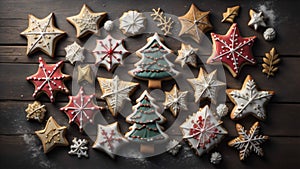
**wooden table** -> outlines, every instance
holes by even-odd
[[[267,106],[267,120],[261,123],[263,134],[271,137],[263,146],[265,156],[261,158],[253,154],[243,162],[239,161],[238,153],[236,149],[227,146],[227,142],[238,135],[235,130],[235,123],[227,116],[224,120],[224,126],[230,133],[214,151],[222,152],[223,160],[220,165],[212,165],[209,161],[211,152],[200,157],[195,156],[192,150],[185,144],[177,156],[173,156],[167,153],[145,159],[134,159],[119,157],[112,159],[104,153],[94,150],[90,147],[88,159],[78,159],[67,154],[69,147],[58,147],[47,154],[43,154],[40,141],[33,132],[44,128],[45,123],[28,122],[25,117],[25,109],[28,103],[32,103],[33,86],[24,79],[30,75],[36,73],[38,56],[42,56],[49,63],[54,63],[60,60],[65,60],[65,54],[64,47],[76,40],[75,31],[72,25],[67,22],[65,18],[76,14],[80,11],[83,2],[71,0],[58,1],[46,0],[41,1],[37,0],[26,1],[8,0],[1,0],[0,7],[0,83],[1,88],[0,101],[0,164],[4,169],[15,168],[70,168],[74,169],[79,168],[133,168],[247,168],[264,168],[295,168],[299,165],[300,149],[300,121],[300,94],[299,90],[300,82],[299,78],[300,72],[300,49],[299,45],[300,35],[300,21],[299,11],[300,1],[287,0],[283,1],[243,1],[233,0],[229,1],[219,0],[183,1],[185,0],[158,1],[150,0],[146,1],[136,0],[117,1],[107,0],[86,2],[95,12],[107,11],[109,19],[114,20],[119,18],[123,12],[134,9],[144,12],[150,12],[154,8],[160,7],[167,13],[179,16],[185,14],[192,2],[202,10],[211,10],[210,18],[214,27],[213,32],[225,34],[231,24],[221,23],[222,15],[226,8],[239,4],[241,8],[239,15],[236,20],[243,36],[250,36],[254,35],[258,37],[253,48],[254,55],[259,63],[255,66],[244,67],[240,76],[236,80],[225,70],[228,88],[240,88],[243,81],[247,74],[251,74],[261,89],[274,90],[276,94]],[[57,45],[56,55],[53,59],[41,53],[36,53],[30,56],[26,56],[26,39],[20,36],[20,32],[27,28],[28,22],[27,15],[31,13],[40,18],[47,16],[50,12],[54,12],[57,27],[68,33]],[[248,12],[250,8],[257,9],[262,4],[266,4],[274,10],[277,17],[275,28],[279,34],[275,41],[269,42],[264,41],[261,31],[255,31],[246,25],[249,20]],[[87,136],[78,132],[77,126],[68,124],[67,116],[58,110],[69,101],[66,95],[58,94],[56,103],[52,104],[44,95],[37,99],[47,106],[47,117],[52,116],[57,120],[59,124],[68,126],[67,137],[69,141],[75,136],[88,138]],[[261,71],[261,65],[263,54],[275,46],[282,60],[279,67],[280,69],[275,78],[268,79]],[[237,121],[248,128],[257,120],[252,117]],[[66,62],[62,72],[72,75],[73,66]],[[174,47],[169,40],[166,44],[179,50],[178,42]],[[110,118],[111,121],[119,120],[124,123],[124,117],[119,117],[115,119]],[[67,86],[71,89],[71,81],[67,81]],[[227,105],[232,109],[233,104],[228,101]],[[97,96],[100,97],[100,92],[97,88]],[[121,131],[126,132],[127,129],[123,127]],[[86,39],[80,40],[83,44]],[[136,99],[137,95],[132,97]]]

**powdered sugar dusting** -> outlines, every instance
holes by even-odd
[[[277,17],[277,15],[276,15],[274,10],[273,9],[273,5],[271,1],[266,2],[264,4],[260,4],[258,7],[258,10],[262,12],[263,12],[264,17],[267,18],[268,22],[270,26],[275,26]]]

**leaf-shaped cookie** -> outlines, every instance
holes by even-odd
[[[234,19],[238,14],[240,6],[232,6],[234,7],[227,8],[227,11],[223,13],[223,17],[222,22],[226,22],[224,21],[231,23],[235,22],[234,21]]]
[[[276,53],[276,49],[273,47],[269,53],[265,53],[265,56],[267,56],[263,58],[263,62],[264,62],[262,65],[263,69],[262,72],[268,75],[267,76],[269,79],[269,76],[274,76],[275,74],[275,72],[277,72],[279,68],[277,67],[279,66],[276,66],[280,61],[279,55]]]

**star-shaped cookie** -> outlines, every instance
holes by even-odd
[[[166,90],[165,95],[165,102],[163,104],[165,109],[170,109],[174,117],[175,115],[175,118],[180,111],[181,110],[187,110],[186,100],[186,96],[188,92],[189,91],[179,91],[176,85],[174,85],[172,89],[168,93]]]
[[[251,49],[253,45],[255,37],[255,36],[245,38],[240,35],[239,30],[236,23],[234,23],[229,29],[226,35],[221,35],[213,33],[211,33],[211,35],[213,43],[213,51],[210,57],[208,58],[207,63],[209,64],[213,64],[218,63],[221,61],[228,69],[232,75],[233,77],[237,77],[243,65],[248,64],[255,64],[256,62],[252,55]]]
[[[241,160],[245,160],[246,156],[247,158],[251,152],[254,152],[260,156],[263,156],[263,149],[259,146],[269,138],[267,137],[269,136],[259,135],[259,131],[260,127],[259,122],[257,122],[253,124],[249,131],[245,130],[243,126],[239,124],[236,124],[236,129],[238,132],[239,136],[232,140],[228,143],[229,146],[234,147],[239,150],[240,161]]]
[[[195,102],[197,102],[202,99],[207,98],[209,98],[210,99],[212,103],[216,104],[217,100],[217,91],[222,87],[226,86],[226,84],[225,83],[218,80],[217,79],[217,70],[215,70],[212,72],[208,74],[202,69],[201,67],[197,78],[189,79],[186,80],[191,84],[195,91],[194,95],[195,99]]]
[[[106,12],[95,13],[85,4],[84,4],[79,14],[74,16],[69,17],[65,18],[76,28],[76,34],[77,38],[80,38],[90,33],[97,33],[99,29],[99,24],[106,16]]]
[[[213,28],[209,20],[209,11],[205,12],[201,11],[193,4],[192,4],[189,10],[185,15],[178,17],[179,20],[181,24],[181,29],[179,33],[179,36],[181,36],[185,35],[190,37],[198,43],[199,43],[202,36],[205,33]]]
[[[273,94],[274,96],[274,91],[259,91],[257,90],[255,82],[250,75],[248,75],[245,80],[241,89],[240,90],[234,89],[227,89],[226,92],[229,98],[235,105],[235,106],[232,111],[230,117],[235,120],[240,119],[250,114],[254,115],[257,119],[264,120],[266,117],[265,109],[265,105],[271,98]]]
[[[32,96],[35,98],[42,92],[46,93],[48,97],[49,97],[51,102],[55,102],[55,93],[59,91],[65,93],[69,93],[69,91],[63,82],[66,79],[68,79],[72,76],[64,74],[60,71],[63,65],[63,61],[60,61],[55,64],[46,64],[44,60],[40,57],[39,58],[39,67],[37,73],[26,78],[26,80],[31,81],[35,86],[35,90]]]
[[[83,67],[80,64],[77,68],[78,72],[78,76],[77,76],[78,78],[77,79],[78,83],[81,83],[82,81],[86,81],[91,84],[93,84],[94,83],[93,72],[90,66],[91,65],[87,65]]]
[[[178,55],[175,61],[175,62],[180,63],[181,67],[184,67],[184,65],[190,65],[194,67],[197,67],[197,57],[196,53],[198,50],[198,48],[193,48],[191,45],[182,43],[181,45],[181,49],[179,50],[178,51]]]
[[[109,109],[113,116],[115,116],[120,112],[124,102],[126,100],[130,101],[129,95],[131,95],[137,87],[139,84],[137,83],[124,81],[119,79],[120,78],[116,75],[113,79],[103,78],[98,78],[99,85],[103,95],[100,98],[105,99],[108,105]]]
[[[248,21],[248,26],[253,26],[255,30],[257,30],[259,26],[266,27],[266,23],[264,21],[264,17],[262,12],[260,12],[256,13],[254,10],[250,9],[249,14],[251,18],[249,22]]]
[[[29,55],[39,50],[43,51],[43,52],[49,56],[54,57],[55,45],[57,41],[61,36],[65,34],[65,32],[59,29],[54,26],[54,14],[52,13],[46,17],[42,19],[37,18],[34,16],[30,14],[28,16],[29,24],[27,29],[21,33],[22,36],[26,36],[28,42],[27,47],[27,55]]]
[[[96,140],[93,145],[92,147],[95,149],[103,150],[105,152],[110,156],[113,158],[114,158],[114,156],[120,147],[128,142],[128,140],[124,138],[122,134],[120,132],[118,126],[118,122],[114,122],[114,123],[108,125],[104,125],[98,124],[98,130]]]
[[[83,61],[85,58],[84,53],[83,55],[84,50],[85,49],[78,44],[79,43],[74,42],[73,44],[69,45],[65,48],[66,54],[66,60],[70,61],[71,64],[74,64],[74,62],[83,62]]]
[[[68,142],[66,138],[65,139],[66,126],[61,126],[58,124],[57,123],[53,117],[51,116],[48,120],[44,129],[43,130],[35,131],[36,135],[38,136],[41,141],[43,145],[44,153],[47,153],[55,147],[58,146],[68,146],[69,143]]]

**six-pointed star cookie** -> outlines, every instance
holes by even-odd
[[[189,91],[186,91],[182,92],[178,90],[176,85],[175,84],[170,92],[165,92],[165,102],[163,104],[165,109],[170,109],[174,117],[175,115],[175,118],[180,111],[181,110],[187,110],[186,99],[187,98],[185,98],[188,92]]]
[[[103,95],[100,97],[103,99],[105,99],[108,105],[109,109],[113,116],[116,116],[117,114],[121,109],[125,100],[131,101],[130,100],[129,95],[132,94],[139,84],[137,83],[129,82],[121,80],[120,80],[118,76],[117,75],[112,79],[102,78],[98,78],[99,85]]]
[[[40,57],[39,58],[39,67],[37,73],[26,78],[26,80],[31,81],[35,86],[35,90],[32,96],[35,98],[42,92],[46,93],[48,97],[49,97],[51,102],[55,101],[54,97],[56,92],[59,91],[67,93],[69,93],[69,91],[65,85],[64,86],[63,80],[67,79],[71,77],[72,76],[64,74],[60,71],[63,65],[63,61],[60,61],[55,64],[46,64],[44,60]]]
[[[66,54],[66,60],[70,61],[71,64],[74,64],[74,62],[83,62],[83,61],[85,58],[83,52],[84,52],[84,48],[79,45],[78,43],[74,42],[73,44],[69,45],[65,48]]]
[[[250,75],[248,75],[245,80],[241,89],[240,90],[232,89],[227,89],[226,92],[229,98],[235,105],[235,106],[232,111],[230,117],[235,120],[238,119],[242,118],[249,114],[253,115],[257,118],[261,120],[263,120],[266,118],[265,107],[264,107],[267,102],[271,99],[272,95],[274,95],[274,91],[259,91],[257,90],[255,82]]]
[[[197,57],[196,53],[198,50],[198,48],[193,48],[191,45],[182,43],[181,45],[181,49],[179,50],[178,51],[178,56],[175,61],[176,62],[181,64],[181,67],[184,67],[184,65],[188,65],[186,64],[193,66],[193,67],[197,67]]]
[[[54,26],[54,14],[52,13],[46,17],[42,19],[36,18],[36,17],[32,15],[28,15],[29,23],[28,27],[25,31],[21,32],[21,35],[26,36],[28,42],[27,47],[27,55],[29,55],[32,53],[36,52],[37,50],[41,50],[46,54],[52,57],[54,57],[55,46],[56,42],[65,32],[59,29]]]
[[[46,125],[44,129],[43,130],[35,131],[36,134],[42,142],[44,151],[44,153],[47,153],[55,147],[58,146],[68,146],[69,143],[68,142],[64,135],[65,135],[66,130],[66,126],[62,126],[58,125],[54,118],[51,116],[48,120]]]
[[[107,125],[102,125],[98,124],[98,128],[96,140],[93,145],[92,147],[95,149],[103,150],[104,151],[110,156],[113,158],[114,158],[114,154],[117,152],[120,147],[128,142],[128,140],[124,138],[122,134],[120,132],[118,126],[118,122],[114,122],[114,123]]]
[[[86,81],[91,84],[95,83],[94,82],[93,76],[93,72],[90,66],[91,65],[87,65],[83,67],[80,65],[76,68],[78,68],[78,77],[77,75],[78,79],[77,77],[78,84],[79,83],[85,80]]]
[[[211,33],[211,35],[213,42],[213,52],[207,61],[208,64],[212,64],[217,63],[221,61],[228,69],[231,73],[233,77],[237,77],[238,74],[243,65],[248,64],[255,64],[256,62],[252,55],[251,48],[254,42],[255,36],[243,38],[240,34],[236,23],[234,23],[229,29],[226,35],[221,35],[213,33]]]
[[[68,17],[67,18],[67,22],[68,20],[71,24],[75,26],[76,30],[76,34],[77,38],[79,38],[84,36],[90,33],[97,33],[99,29],[99,24],[106,16],[106,12],[96,13],[95,13],[85,4],[84,4],[79,14],[74,16]]]
[[[202,35],[213,28],[209,20],[209,11],[205,12],[201,11],[193,4],[192,4],[189,10],[185,15],[178,17],[179,20],[181,24],[181,29],[179,35],[180,36],[185,35],[190,37],[198,43],[199,43]]]
[[[263,14],[262,12],[256,13],[254,10],[250,9],[249,14],[251,18],[249,22],[248,21],[248,26],[253,26],[255,30],[257,30],[259,26],[266,27],[266,22],[265,24]]]
[[[215,70],[212,72],[208,74],[207,74],[201,67],[197,78],[191,79],[187,79],[187,81],[191,84],[195,91],[194,95],[195,99],[195,102],[197,102],[202,98],[209,98],[213,104],[217,102],[217,93],[218,89],[226,85],[225,83],[217,80],[217,71]]]
[[[239,124],[236,124],[236,129],[238,132],[239,136],[228,143],[229,146],[234,147],[240,151],[239,156],[240,156],[240,160],[245,160],[245,159],[252,151],[259,155],[259,156],[263,156],[263,149],[259,146],[268,139],[268,136],[259,135],[259,131],[260,127],[259,122],[257,122],[253,124],[249,131],[245,130],[243,126]]]

